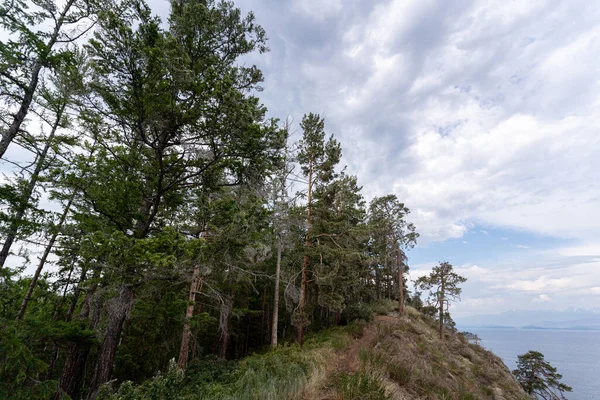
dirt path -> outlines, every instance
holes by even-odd
[[[363,348],[368,349],[376,345],[377,334],[381,325],[385,324],[389,325],[398,324],[398,317],[394,315],[387,315],[383,316],[376,316],[373,322],[366,326],[361,337],[357,339],[349,346],[343,350],[336,353],[336,360],[331,363],[327,369],[326,376],[320,383],[318,388],[314,387],[310,390],[304,393],[301,398],[304,400],[331,400],[337,398],[331,386],[331,378],[338,373],[345,373],[352,374],[357,372],[360,368],[360,352]]]
[[[382,324],[394,324],[398,323],[397,317],[386,315],[384,316],[376,316],[373,323],[366,326],[361,337],[355,340],[352,345],[345,349],[336,363],[335,372],[340,372],[353,373],[359,370],[360,364],[360,357],[359,359],[360,350],[364,348],[367,349],[376,344],[374,342],[377,336],[378,327]]]

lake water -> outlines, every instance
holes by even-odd
[[[600,331],[551,330],[471,328],[467,330],[477,334],[481,338],[483,346],[502,358],[511,371],[516,368],[517,356],[531,350],[535,350],[544,354],[546,361],[550,362],[563,376],[562,382],[572,387],[574,392],[564,394],[570,400],[591,400],[600,399]]]

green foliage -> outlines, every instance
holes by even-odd
[[[537,398],[545,399],[549,398],[566,399],[563,392],[572,392],[572,387],[560,382],[562,375],[558,373],[556,368],[546,361],[545,361],[543,353],[531,350],[526,353],[518,356],[517,368],[512,372],[523,388],[529,395],[533,395]]]
[[[47,371],[48,365],[35,354],[35,348],[28,340],[27,331],[24,331],[23,327],[10,321],[0,319],[0,398],[20,400],[31,399],[46,399],[57,389],[57,381],[47,380],[44,375]]]
[[[128,382],[123,383],[117,392],[111,392],[109,385],[104,387],[101,398],[106,400],[177,399],[181,398],[234,400],[241,399],[283,399],[298,393],[305,387],[311,376],[323,368],[327,360],[326,354],[333,348],[342,348],[352,342],[347,329],[333,328],[308,337],[302,348],[296,344],[284,345],[262,354],[256,354],[237,361],[230,361],[209,357],[198,359],[192,362],[184,373],[171,361],[168,371],[138,385]]]
[[[107,387],[103,388],[97,399],[104,399],[108,400],[112,399],[127,400],[175,400],[180,398],[180,389],[184,379],[184,371],[178,368],[174,360],[171,360],[167,372],[163,374],[159,373],[158,375],[138,386],[134,386],[131,381],[126,381],[121,385],[117,394],[111,394]]]
[[[346,307],[342,313],[342,321],[347,324],[353,321],[362,320],[370,323],[373,319],[373,309],[367,304],[361,302],[359,303],[353,303]]]

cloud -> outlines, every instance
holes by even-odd
[[[330,1],[324,3],[263,0],[241,5],[253,10],[270,35],[272,52],[266,57],[253,59],[265,70],[265,90],[261,96],[276,117],[292,115],[297,122],[306,111],[320,112],[326,119],[327,129],[341,139],[348,170],[358,175],[368,197],[394,192],[410,207],[423,244],[461,237],[475,224],[515,228],[550,235],[581,238],[594,236],[600,221],[600,214],[595,209],[599,190],[596,170],[600,170],[598,130],[600,126],[599,72],[594,57],[600,50],[598,8],[586,1],[562,2],[550,0],[524,4],[477,1],[436,2],[399,0],[366,2]],[[578,22],[564,25],[564,19]]]
[[[532,298],[532,302],[549,302],[552,300],[548,295],[544,294],[540,294],[539,296],[533,299]]]
[[[259,95],[275,118],[292,117],[297,125],[305,112],[319,112],[326,120],[326,130],[336,135],[343,145],[343,161],[364,187],[365,198],[394,193],[412,210],[410,216],[420,233],[419,246],[433,246],[476,230],[485,236],[495,228],[571,240],[569,246],[558,246],[543,252],[535,241],[512,245],[522,249],[516,259],[490,250],[489,260],[472,259],[456,269],[467,275],[462,305],[456,305],[456,312],[478,311],[484,305],[500,310],[531,303],[532,294],[579,306],[600,301],[600,225],[600,157],[600,72],[596,58],[600,51],[600,8],[586,0],[518,2],[402,0],[346,1],[250,0],[236,3],[245,11],[252,10],[269,35],[271,53],[246,57],[243,62],[257,64],[265,74],[264,91]],[[410,278],[426,273],[435,262],[413,267]],[[163,11],[167,2],[154,3],[154,7]],[[470,240],[469,250],[476,251],[476,239]],[[452,248],[444,247],[444,253],[452,257]],[[532,304],[543,307],[549,302],[537,301]],[[508,236],[497,238],[510,243]]]

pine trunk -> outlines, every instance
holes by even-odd
[[[219,347],[218,356],[223,359],[226,359],[230,335],[229,330],[229,321],[231,312],[233,307],[234,297],[235,293],[232,288],[231,295],[225,295],[222,303],[219,321],[219,329],[220,335],[219,340],[220,344]]]
[[[87,360],[91,347],[90,343],[80,343],[74,342],[69,345],[65,362],[62,372],[58,391],[55,396],[55,400],[61,399],[64,392],[72,398],[76,398],[78,394],[84,375]],[[101,297],[95,295],[96,289],[96,284],[88,292],[82,309],[78,317],[80,319],[85,319],[89,317],[89,328],[94,330],[100,317],[102,305]],[[97,279],[98,272],[93,276]]]
[[[25,215],[46,160],[47,155],[53,143],[54,138],[64,111],[64,106],[58,110],[51,132],[47,139],[44,147],[37,160],[35,168],[23,193],[9,227],[7,236],[0,252],[0,271],[1,271],[10,253],[11,248],[23,223]]]
[[[443,339],[443,325],[444,319],[443,321],[444,313],[444,304],[445,298],[444,300],[445,295],[444,290],[445,292],[444,283],[444,278],[442,277],[441,287],[440,292],[440,301],[439,322],[439,331],[440,339],[444,340]]]
[[[21,126],[27,115],[35,94],[39,81],[39,76],[44,65],[48,61],[47,59],[53,47],[57,41],[66,16],[71,6],[74,4],[75,0],[68,0],[59,16],[55,19],[56,23],[53,31],[45,45],[46,49],[42,53],[36,61],[31,72],[31,77],[28,85],[24,92],[22,100],[19,109],[15,115],[9,128],[2,136],[0,143],[0,159],[2,159],[9,145],[15,138],[21,129]]]
[[[399,298],[399,313],[402,314],[404,313],[404,298],[403,277],[403,266],[399,253],[398,258],[398,276]]]
[[[313,170],[312,159],[309,165],[309,178],[307,198],[307,229],[305,241],[305,254],[303,258],[301,285],[299,304],[299,312],[302,314],[301,317],[304,321],[304,312],[306,299],[307,283],[307,277],[308,257],[307,250],[310,245],[311,221],[311,204],[312,186]],[[302,322],[297,328],[298,332],[298,342],[302,347],[303,341],[303,335],[304,327]]]
[[[191,337],[190,321],[193,316],[195,305],[196,292],[200,281],[200,271],[199,266],[195,266],[192,277],[189,294],[188,303],[186,310],[183,330],[178,362],[178,366],[183,369],[186,367],[188,358],[190,337]]]
[[[279,291],[281,266],[282,246],[283,248],[282,241],[280,235],[278,235],[277,261],[276,265],[275,284],[274,294],[272,326],[271,335],[271,347],[276,349],[278,342],[278,320],[279,298]]]
[[[128,285],[122,284],[119,289],[119,296],[110,300],[107,304],[106,310],[108,314],[108,321],[104,338],[98,350],[98,358],[90,387],[90,392],[89,399],[95,399],[101,385],[110,379],[118,345],[121,338],[121,334],[128,312],[133,304],[133,288]]]
[[[51,252],[58,235],[58,231],[63,225],[70,210],[70,208],[74,199],[74,195],[71,196],[61,216],[55,231],[46,247],[35,272],[29,285],[27,292],[24,297],[16,320],[22,319],[26,311],[27,307],[40,275]]]

